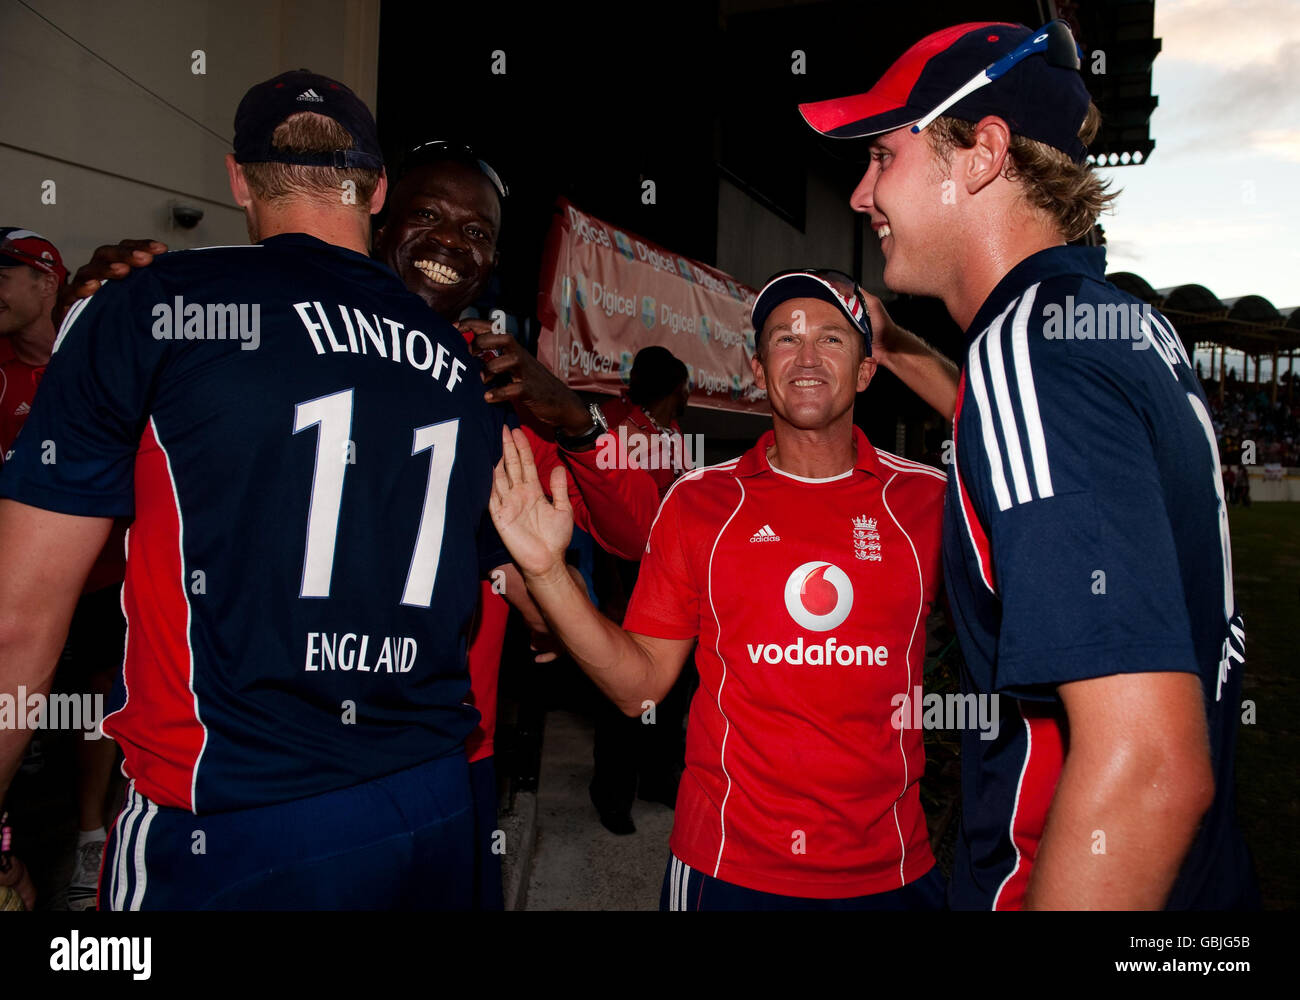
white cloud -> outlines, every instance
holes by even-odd
[[[1294,0],[1161,0],[1155,7],[1155,34],[1164,41],[1160,59],[1187,60],[1228,70],[1236,70],[1256,61],[1275,62],[1277,50],[1290,43],[1300,43],[1300,21]]]
[[[1223,296],[1261,293],[1280,306],[1300,303],[1300,253],[1293,235],[1300,224],[1300,204],[1292,194],[1300,158],[1300,92],[1294,68],[1300,64],[1300,3],[1294,0],[1159,0],[1155,8],[1155,33],[1163,43],[1153,68],[1153,91],[1161,99],[1150,126],[1158,145],[1151,160],[1142,166],[1102,170],[1124,189],[1113,216],[1104,216],[1110,270],[1134,270],[1157,288],[1197,281]]]
[[[1137,270],[1136,264],[1141,262],[1145,257],[1141,244],[1133,240],[1113,239],[1108,228],[1106,232],[1107,240],[1107,255],[1111,270]],[[1102,226],[1106,229],[1106,220],[1102,219]]]
[[[1294,0],[1247,0],[1231,5],[1215,0],[1183,0],[1179,3],[1157,4],[1156,34],[1162,37],[1163,47],[1153,66],[1153,88],[1161,101],[1150,123],[1164,156],[1181,158],[1209,148],[1236,152],[1257,151],[1294,160],[1282,130],[1300,119],[1300,88],[1296,88],[1294,67],[1300,63],[1300,20]]]
[[[1166,247],[1189,248],[1198,244],[1213,248],[1216,254],[1222,252],[1225,245],[1234,244],[1257,246],[1259,241],[1279,237],[1284,229],[1275,218],[1264,216],[1233,221],[1201,215],[1184,218],[1143,219],[1139,225],[1131,226],[1117,215],[1114,219],[1102,215],[1101,222],[1108,235],[1113,232],[1119,245],[1133,242],[1144,255],[1157,248]]]
[[[1300,163],[1300,128],[1280,129],[1255,130],[1248,134],[1247,140],[1252,149],[1259,153],[1288,161]]]
[[[1269,226],[1245,224],[1182,226],[1175,222],[1162,226],[1147,225],[1135,232],[1130,228],[1106,225],[1109,241],[1107,247],[1107,271],[1130,271],[1138,274],[1156,288],[1199,282],[1221,297],[1260,293],[1280,307],[1300,303],[1300,290],[1295,279],[1295,258],[1286,252],[1276,253],[1265,249],[1280,242]]]

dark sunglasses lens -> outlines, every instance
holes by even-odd
[[[508,196],[508,188],[498,173],[485,161],[478,158],[472,147],[467,144],[450,142],[445,140],[435,140],[415,146],[407,153],[405,167],[409,168],[430,161],[449,156],[459,156],[473,161],[488,178],[503,200]]]
[[[493,184],[501,198],[504,199],[508,197],[508,188],[500,176],[489,164],[482,160],[476,160],[481,170]]]
[[[436,140],[417,145],[410,150],[409,155],[460,153],[472,156],[474,151],[467,145],[455,143],[443,140]]]
[[[833,283],[838,283],[847,285],[852,289],[856,289],[856,281],[849,275],[841,271],[834,269],[819,269],[814,272],[817,276]]]
[[[839,293],[847,298],[860,298],[857,282],[849,275],[841,271],[833,269],[819,269],[813,273],[833,286]]]
[[[1063,21],[1055,20],[1048,24],[1046,30],[1048,35],[1045,55],[1048,63],[1053,67],[1076,70],[1080,70],[1081,66],[1077,46],[1068,26]]]

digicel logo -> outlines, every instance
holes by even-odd
[[[846,620],[853,603],[852,585],[846,573],[833,564],[823,561],[811,561],[796,568],[787,579],[784,592],[786,607],[793,620],[802,627],[813,631],[824,632],[836,628]],[[802,636],[784,647],[775,643],[746,645],[752,663],[763,661],[772,664],[784,662],[793,665],[853,665],[886,666],[889,654],[886,646],[840,645],[833,635],[820,644],[806,644]]]

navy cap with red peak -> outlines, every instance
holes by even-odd
[[[956,25],[927,36],[907,50],[867,93],[799,105],[805,121],[818,133],[832,139],[860,139],[909,126],[918,133],[940,113],[972,123],[986,116],[1000,116],[1014,133],[1062,150],[1081,164],[1088,152],[1077,136],[1091,100],[1079,69],[1078,48],[1066,24],[1056,19],[1034,32],[1024,25],[1001,22],[973,22]]]
[[[834,270],[814,268],[781,272],[770,278],[755,298],[751,311],[751,320],[756,338],[760,337],[767,320],[781,303],[797,298],[810,298],[822,300],[837,307],[864,339],[867,357],[872,355],[873,332],[866,303],[856,282],[850,277]],[[834,285],[835,281],[850,285],[852,290],[846,294]]]
[[[351,169],[383,169],[383,159],[374,119],[364,102],[344,85],[328,77],[304,69],[287,72],[249,88],[240,103],[235,116],[234,156],[239,163],[272,162]],[[300,112],[309,112],[333,118],[352,136],[354,149],[323,152],[289,152],[273,147],[272,140],[275,129],[289,117]]]
[[[0,227],[0,267],[25,265],[46,273],[54,274],[61,284],[66,280],[67,271],[57,247],[49,240],[37,233],[20,227]]]

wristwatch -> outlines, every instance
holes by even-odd
[[[607,421],[599,405],[591,402],[588,407],[593,423],[592,428],[578,436],[570,436],[559,428],[555,430],[555,441],[562,449],[572,452],[580,452],[590,450],[595,444],[599,437],[609,430]]]

